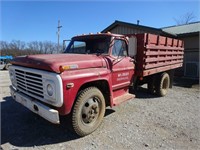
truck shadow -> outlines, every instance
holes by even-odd
[[[5,97],[1,103],[1,137],[2,137],[1,141],[1,145],[7,143],[9,143],[15,146],[20,147],[30,147],[44,145],[52,144],[70,141],[73,140],[80,138],[80,137],[75,134],[72,130],[72,127],[70,121],[70,116],[61,116],[61,124],[59,125],[55,125],[50,123],[39,116],[33,113],[29,110],[24,107],[13,100],[12,97]],[[105,116],[115,112],[109,109],[106,112]]]
[[[146,99],[151,98],[160,98],[155,94],[150,93],[148,89],[144,87],[138,87],[138,89],[133,91],[130,91],[130,93],[135,94],[136,98]]]
[[[195,79],[190,79],[178,77],[174,77],[173,84],[173,86],[188,88],[194,88],[199,89],[199,80]],[[155,94],[150,93],[148,89],[146,88],[148,87],[143,86],[139,86],[137,90],[133,91],[132,92],[130,88],[130,93],[137,95],[136,96],[136,98],[140,98],[144,99],[149,98],[158,98],[160,97]]]

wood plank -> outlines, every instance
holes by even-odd
[[[160,46],[156,45],[146,45],[146,50],[150,49],[154,49],[167,50],[179,50],[183,51],[184,49],[185,48],[179,47],[174,47],[168,46],[158,45]]]
[[[180,67],[182,67],[182,63],[177,63],[179,64],[174,64],[166,66],[155,68],[150,69],[142,71],[136,71],[136,73],[137,75],[142,77],[145,76],[151,75],[156,73],[163,72],[168,70],[173,69]]]
[[[183,56],[172,56],[170,57],[160,57],[154,58],[156,57],[153,58],[149,57],[151,58],[146,58],[145,61],[145,63],[150,62],[158,62],[159,64],[159,61],[163,61],[172,60],[179,59],[183,59]]]
[[[147,56],[160,55],[172,55],[176,54],[181,55],[179,54],[183,55],[185,53],[182,51],[158,51],[160,52],[156,51],[148,51],[144,54]]]
[[[144,69],[148,69],[158,67],[169,65],[178,63],[182,63],[184,61],[182,60],[172,60],[174,61],[162,62],[151,64],[144,65]]]

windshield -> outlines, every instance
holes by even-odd
[[[89,37],[91,38],[86,37],[79,39],[78,38],[71,41],[66,49],[64,53],[68,53],[85,54],[108,54],[109,47],[110,43],[110,37],[101,37],[97,36],[99,37]]]

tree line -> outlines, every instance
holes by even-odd
[[[58,47],[56,43],[49,41],[38,41],[26,42],[18,40],[13,40],[10,42],[4,41],[0,41],[0,55],[4,56],[5,55],[12,55],[14,57],[24,55],[41,54],[49,54],[58,53]]]

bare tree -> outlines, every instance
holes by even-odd
[[[194,20],[196,17],[193,12],[189,12],[183,15],[178,18],[174,18],[175,21],[177,25],[182,25],[191,23],[193,20],[194,22]]]
[[[36,41],[28,42],[28,43],[18,40],[12,40],[11,42],[1,41],[0,42],[0,55],[11,55],[15,57],[16,56],[24,55],[41,54],[49,54],[56,53],[57,51],[57,44],[53,42],[49,41]]]
[[[25,42],[23,42],[19,40],[12,40],[10,44],[9,45],[10,49],[17,50],[24,50],[26,45]]]
[[[3,50],[9,49],[9,43],[5,41],[0,41],[0,49]]]

